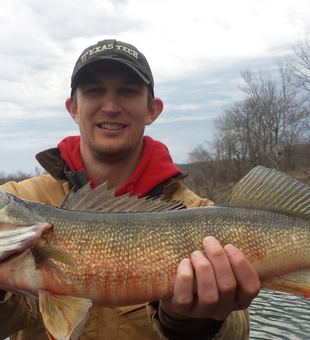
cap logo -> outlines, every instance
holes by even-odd
[[[81,60],[82,64],[86,62],[88,58],[88,56],[90,56],[97,53],[102,52],[106,50],[110,50],[114,48],[114,46],[117,50],[122,51],[138,59],[139,55],[138,52],[135,51],[125,46],[121,45],[107,44],[103,44],[103,45],[95,47],[86,51],[81,57]]]
[[[137,59],[138,59],[139,55],[137,54],[139,53],[125,46],[121,45],[117,45],[115,46],[118,50],[122,50],[127,53],[133,56]]]

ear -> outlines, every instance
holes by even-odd
[[[154,98],[153,103],[149,108],[148,106],[148,113],[146,119],[146,125],[150,125],[151,124],[156,120],[163,110],[164,105],[163,104],[162,100],[158,98]]]
[[[79,119],[77,107],[73,102],[71,98],[68,98],[65,103],[66,108],[69,113],[73,119],[78,125],[79,123]]]

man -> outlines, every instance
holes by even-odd
[[[143,135],[145,126],[153,123],[163,110],[163,102],[154,96],[154,85],[152,73],[145,57],[134,46],[114,40],[104,40],[86,49],[76,62],[71,81],[71,96],[66,102],[66,108],[80,129],[81,137],[67,137],[54,149],[44,151],[37,155],[37,159],[50,175],[41,176],[18,183],[8,183],[2,186],[0,190],[7,191],[24,198],[54,205],[59,205],[71,186],[77,190],[89,181],[93,187],[107,181],[109,188],[118,187],[116,195],[127,193],[152,196],[163,195],[168,198],[182,200],[188,208],[213,204],[206,199],[201,199],[182,184],[182,173],[174,165],[167,149],[163,144]],[[204,253],[198,250],[192,254],[190,259],[183,259],[178,268],[173,297],[150,304],[118,308],[91,307],[90,315],[80,339],[198,339],[220,339],[239,340],[248,339],[249,322],[247,308],[260,289],[260,282],[255,270],[242,253],[231,245],[222,248],[218,241],[212,237],[206,237],[203,241]],[[14,339],[47,339],[36,300],[1,291],[0,296],[0,339],[12,334]]]

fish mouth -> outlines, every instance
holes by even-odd
[[[126,128],[126,125],[115,123],[101,123],[97,125],[100,129],[109,130],[121,130]]]

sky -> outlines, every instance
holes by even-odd
[[[35,174],[36,168],[41,169],[35,158],[35,154],[45,149],[55,147],[66,136],[79,134],[78,127],[66,111],[64,103],[70,92],[70,78],[76,60],[85,48],[104,39],[115,39],[133,44],[147,57],[155,79],[155,95],[164,101],[164,110],[158,119],[146,129],[145,134],[167,145],[175,163],[187,163],[189,152],[199,145],[208,148],[214,133],[214,119],[222,113],[225,106],[243,98],[244,94],[239,88],[242,84],[241,71],[245,69],[275,70],[277,61],[293,54],[293,47],[310,33],[310,0],[190,0],[65,0],[0,0],[0,172],[8,174],[20,171]]]

